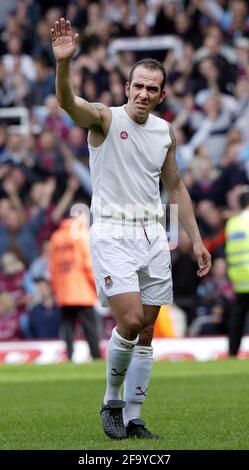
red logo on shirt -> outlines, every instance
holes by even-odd
[[[124,140],[126,140],[128,137],[128,133],[126,131],[122,131],[120,134],[120,138]]]

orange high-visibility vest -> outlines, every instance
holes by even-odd
[[[87,230],[87,236],[83,237],[80,231],[80,226],[78,226],[78,236],[75,232],[74,219],[66,219],[61,222],[59,227],[53,234],[51,238],[51,248],[50,261],[51,281],[57,303],[60,306],[90,306],[95,304],[97,300],[95,285],[92,269],[89,246],[89,230],[84,227],[85,235]]]

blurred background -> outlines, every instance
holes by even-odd
[[[108,106],[119,106],[125,102],[124,86],[134,61],[150,56],[163,62],[167,72],[167,98],[154,113],[172,123],[177,141],[177,160],[182,177],[189,191],[204,242],[213,257],[213,267],[209,276],[201,280],[196,277],[197,266],[188,237],[180,230],[178,247],[172,253],[172,265],[175,305],[171,308],[162,308],[155,333],[156,337],[188,337],[227,335],[230,315],[235,297],[232,285],[227,276],[224,227],[230,217],[240,212],[239,199],[244,186],[249,183],[249,10],[247,0],[104,0],[100,1],[78,0],[1,0],[0,27],[0,342],[29,339],[54,339],[65,338],[63,309],[68,300],[61,301],[56,288],[56,273],[50,269],[59,251],[52,248],[56,233],[63,228],[71,207],[80,201],[89,206],[91,197],[91,185],[88,161],[87,136],[85,130],[77,127],[58,105],[55,96],[55,65],[50,38],[50,27],[62,16],[71,20],[74,31],[80,34],[80,47],[72,62],[71,71],[75,93],[91,102],[101,102]],[[85,275],[82,281],[82,298],[69,301],[84,308],[91,307],[96,315],[95,326],[100,339],[109,339],[114,323],[111,312],[99,306],[96,295],[90,290],[92,284],[87,247],[84,247],[82,264]],[[75,316],[75,339],[84,337],[80,316]],[[60,271],[68,274],[71,260],[61,260]],[[162,200],[167,203],[167,196],[162,189]]]

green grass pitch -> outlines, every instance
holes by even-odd
[[[69,363],[46,366],[29,365],[17,366],[0,365],[0,449],[55,450],[69,449],[74,450],[114,449],[127,450],[222,449],[249,449],[248,417],[249,413],[249,363],[245,360],[225,360],[209,362],[156,362],[154,366],[148,397],[143,407],[142,417],[150,430],[163,435],[164,439],[160,441],[150,441],[132,440],[114,441],[109,439],[103,434],[100,421],[99,410],[105,387],[105,365],[102,361],[81,365],[76,365]]]

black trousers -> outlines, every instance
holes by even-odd
[[[244,293],[242,294],[236,294],[236,300],[231,312],[231,315],[229,329],[229,356],[236,356],[239,350],[243,334],[246,321],[247,312],[249,311],[249,293]]]
[[[191,325],[193,321],[196,317],[196,313],[197,305],[196,296],[188,297],[174,295],[174,301],[177,306],[185,312],[186,318],[187,328]]]
[[[100,338],[99,335],[99,327],[98,318],[96,313],[92,306],[66,306],[62,307],[61,306],[62,318],[63,336],[66,343],[68,357],[71,361],[73,353],[73,345],[75,326],[75,321],[77,317],[79,318],[82,326],[83,332],[88,343],[90,351],[92,358],[96,359],[101,357],[99,345]]]

